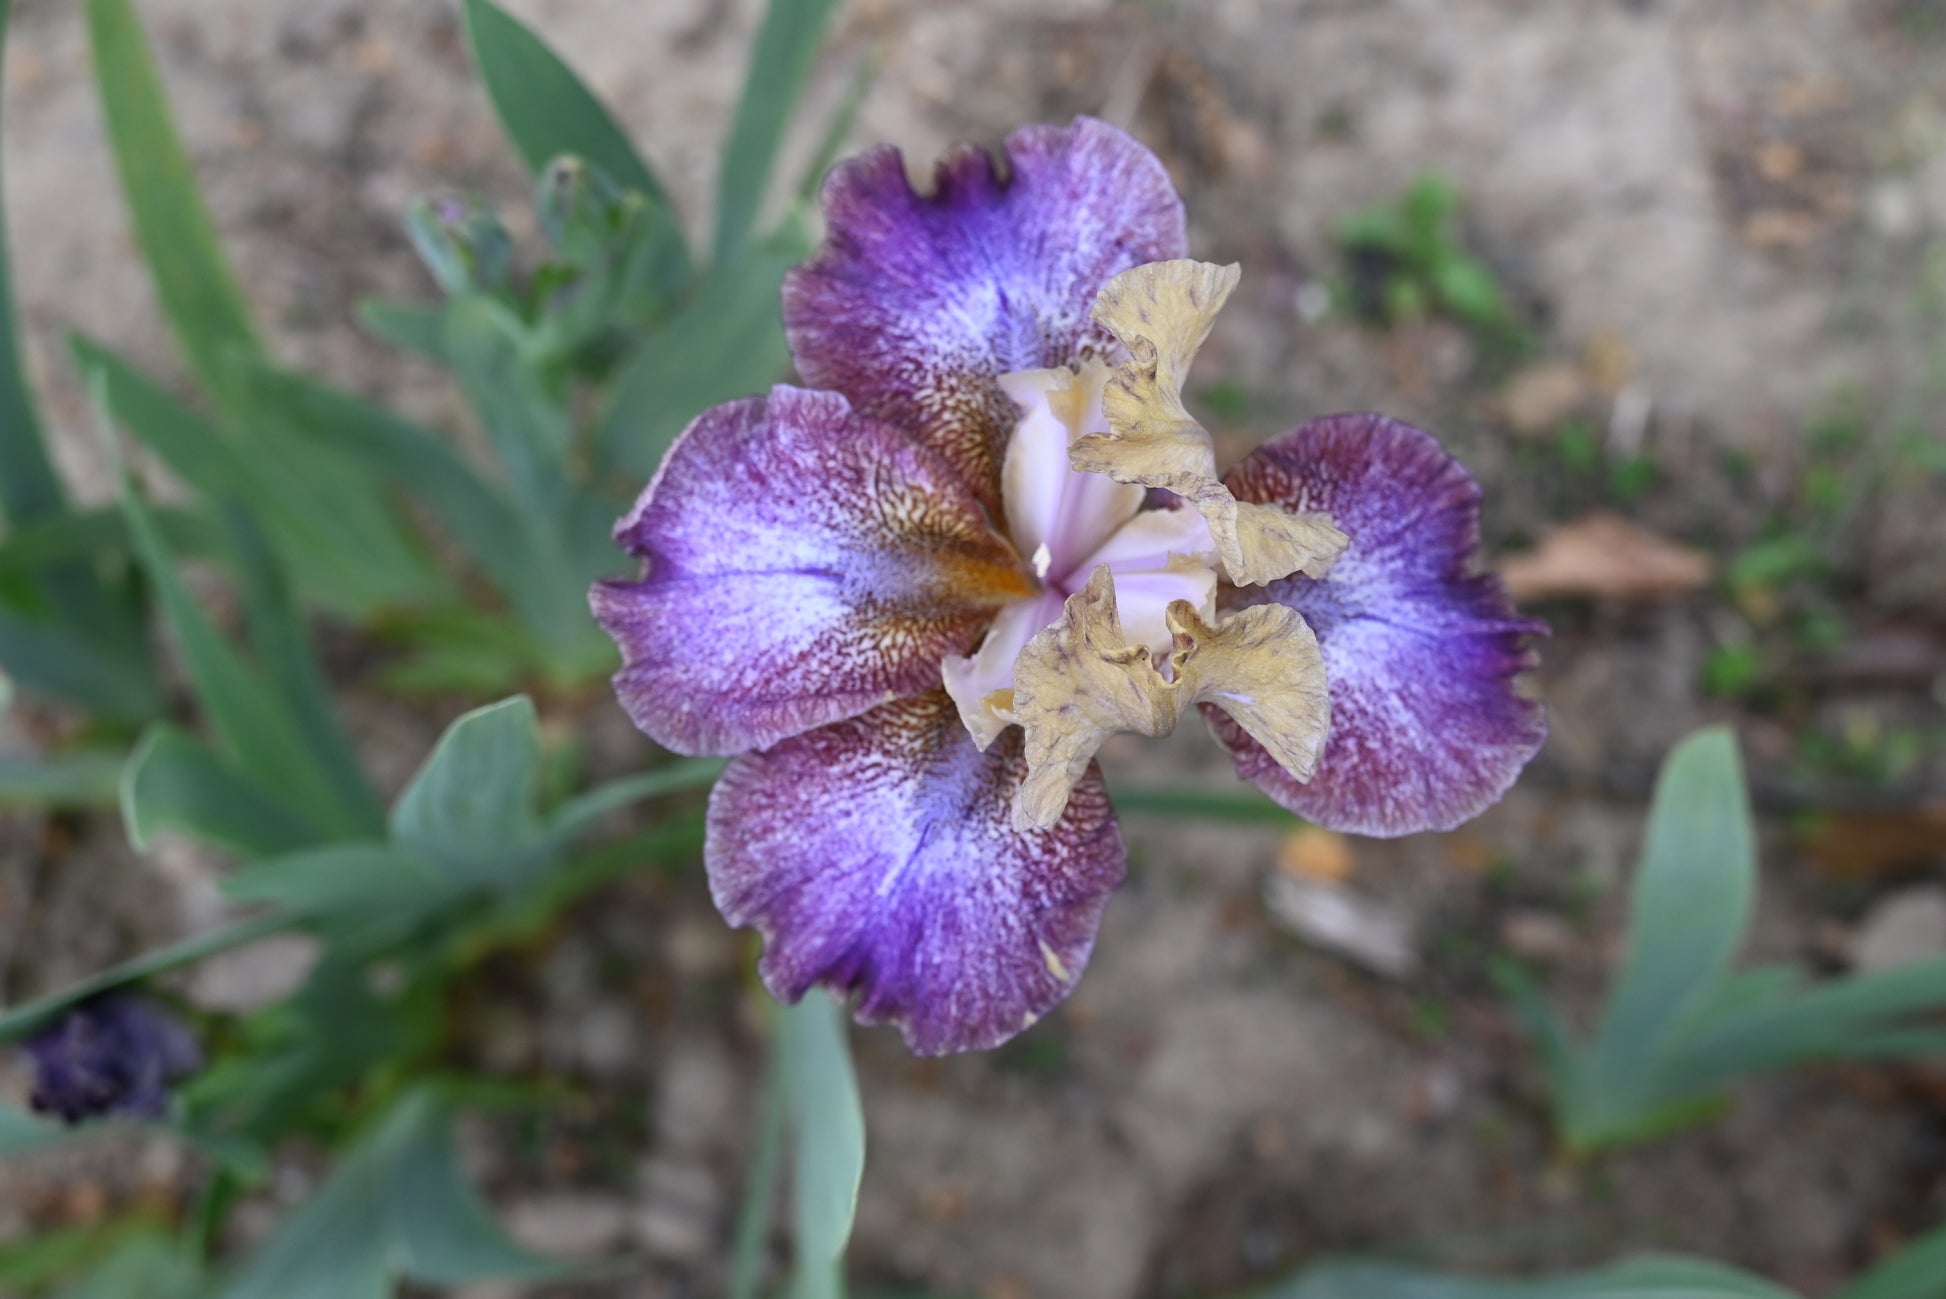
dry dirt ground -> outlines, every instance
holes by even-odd
[[[1846,634],[1838,650],[1791,661],[1783,687],[1730,704],[1698,688],[1714,653],[1783,633],[1712,587],[1651,602],[1558,600],[1538,682],[1555,723],[1551,744],[1507,803],[1460,834],[1354,845],[1356,892],[1409,930],[1417,968],[1382,979],[1284,934],[1260,901],[1281,851],[1278,831],[1130,819],[1135,866],[1071,1005],[1003,1052],[918,1063],[881,1031],[858,1038],[872,1145],[853,1258],[861,1278],[1006,1299],[1171,1299],[1259,1280],[1324,1251],[1388,1247],[1483,1270],[1566,1266],[1641,1248],[1685,1249],[1745,1265],[1818,1296],[1901,1237],[1946,1216],[1946,1085],[1909,1070],[1822,1071],[1749,1087],[1719,1125],[1579,1168],[1550,1156],[1531,1061],[1485,976],[1486,953],[1511,944],[1571,1006],[1589,1005],[1613,953],[1625,877],[1653,764],[1676,738],[1707,719],[1736,719],[1769,817],[1761,951],[1827,968],[1844,965],[1873,906],[1940,873],[1939,849],[1818,856],[1794,830],[1809,804],[1839,805],[1896,842],[1907,809],[1940,792],[1946,543],[1939,483],[1905,475],[1824,537]],[[1940,261],[1946,242],[1946,12],[1933,0],[853,0],[814,79],[806,119],[821,121],[860,56],[884,59],[853,140],[900,144],[917,169],[955,139],[995,142],[1016,123],[1094,111],[1131,125],[1164,156],[1187,200],[1197,255],[1243,262],[1245,281],[1201,363],[1234,450],[1322,411],[1377,407],[1443,432],[1487,484],[1490,542],[1506,554],[1603,501],[1553,457],[1560,427],[1590,428],[1604,455],[1653,464],[1654,485],[1625,502],[1638,521],[1722,559],[1795,519],[1797,485],[1836,409],[1866,431],[1839,479],[1870,475],[1896,422],[1938,438]],[[525,222],[526,187],[469,72],[454,7],[441,0],[142,0],[184,131],[247,289],[286,357],[456,428],[458,402],[437,376],[380,349],[351,323],[360,298],[430,296],[400,231],[406,204],[435,189],[481,191]],[[716,1295],[756,1091],[757,1056],[738,986],[740,956],[694,874],[634,881],[600,899],[481,1013],[487,1064],[570,1076],[586,1096],[518,1143],[481,1133],[482,1172],[523,1235],[545,1246],[636,1257],[630,1279],[574,1295]],[[124,220],[92,93],[78,4],[20,0],[4,102],[7,215],[35,375],[64,434],[82,427],[61,338],[82,328],[158,369],[179,373]],[[519,0],[515,4],[608,98],[698,225],[758,10],[753,0]],[[211,916],[211,873],[193,853],[138,860],[104,827],[14,822],[0,836],[8,992],[40,987]],[[1514,297],[1539,346],[1510,369],[1489,364],[1463,330],[1436,322],[1381,332],[1308,307],[1342,265],[1332,226],[1435,168],[1464,194],[1466,237]],[[103,1162],[51,1161],[0,1181],[0,1234],[100,1209]],[[1188,736],[1110,753],[1111,781],[1225,783],[1225,764],[1208,740]],[[442,719],[378,707],[349,692],[373,764],[400,778]],[[182,1177],[181,1161],[155,1148],[114,1170],[152,1188]],[[599,703],[582,714],[620,766],[640,750]],[[65,436],[59,454],[77,481],[102,487],[86,438]],[[1918,756],[1879,770],[1873,739],[1911,733]],[[55,872],[34,869],[55,834],[82,837]],[[1841,759],[1805,765],[1806,735],[1833,736]]]

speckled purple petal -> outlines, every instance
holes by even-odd
[[[1240,772],[1296,814],[1337,830],[1384,836],[1455,827],[1498,800],[1545,738],[1544,709],[1515,690],[1515,677],[1531,663],[1523,638],[1546,633],[1545,623],[1518,618],[1497,578],[1469,571],[1478,543],[1479,486],[1427,433],[1381,416],[1360,414],[1317,419],[1265,445],[1230,472],[1225,481],[1239,499],[1330,513],[1352,541],[1325,580],[1295,576],[1232,596],[1235,606],[1276,600],[1299,610],[1317,633],[1328,676],[1332,721],[1324,754],[1310,783],[1298,784],[1223,714],[1204,708]]]
[[[1029,126],[1005,141],[1006,176],[984,150],[961,146],[941,161],[931,196],[914,192],[897,149],[881,147],[835,168],[822,193],[829,234],[815,258],[791,272],[782,291],[785,326],[799,370],[808,384],[845,393],[860,411],[910,430],[946,455],[990,508],[997,507],[999,466],[1016,409],[993,382],[1002,373],[1062,366],[1111,342],[1089,319],[1096,293],[1110,277],[1135,265],[1186,256],[1183,208],[1162,165],[1141,144],[1106,123],[1079,117],[1069,127]]]
[[[900,431],[854,414],[842,396],[779,386],[767,397],[726,404],[703,414],[680,437],[632,512],[617,525],[617,541],[646,563],[640,580],[599,582],[590,594],[595,617],[622,650],[625,665],[615,677],[617,695],[636,723],[659,743],[680,753],[733,753],[756,748],[939,685],[942,659],[966,652],[995,608],[1035,590],[1035,582],[945,461]]]
[[[1100,774],[1092,768],[1076,789],[1063,819],[1048,832],[1017,832],[1012,825],[1012,799],[1025,771],[1019,731],[1009,731],[985,754],[974,747],[950,698],[939,691],[804,734],[730,764],[710,802],[706,861],[715,902],[732,925],[755,925],[766,938],[760,971],[774,995],[793,1002],[817,983],[854,996],[860,1021],[898,1023],[911,1050],[924,1055],[989,1048],[1015,1035],[1063,999],[1085,968],[1106,902],[1125,874],[1125,851]]]

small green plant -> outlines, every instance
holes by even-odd
[[[1812,719],[1806,668],[1837,653],[1851,637],[1858,606],[1850,590],[1872,578],[1865,558],[1876,550],[1870,539],[1876,518],[1929,472],[1914,449],[1925,441],[1900,434],[1897,414],[1876,418],[1859,395],[1840,393],[1804,427],[1805,458],[1754,536],[1735,550],[1724,567],[1721,586],[1732,617],[1718,628],[1724,642],[1704,667],[1703,690],[1787,715],[1806,727],[1800,743],[1803,774],[1813,781],[1831,777],[1888,784],[1913,761],[1909,742],[1888,730],[1889,747],[1883,755],[1858,752],[1855,735],[1818,734]],[[1743,487],[1754,479],[1754,466],[1744,457],[1725,456],[1724,474]],[[1905,501],[1902,508],[1925,508],[1916,501]]]
[[[1714,648],[1705,660],[1702,673],[1702,688],[1709,696],[1725,699],[1746,699],[1758,691],[1765,679],[1762,651],[1755,643],[1745,642]]]
[[[1382,324],[1398,324],[1436,313],[1445,315],[1490,340],[1511,343],[1519,333],[1507,299],[1491,269],[1465,247],[1459,232],[1460,195],[1454,185],[1443,177],[1428,173],[1416,179],[1396,202],[1367,209],[1340,222],[1336,236],[1352,263],[1338,300],[1357,316]]]
[[[1593,1037],[1578,1041],[1515,970],[1503,965],[1500,971],[1541,1051],[1558,1139],[1570,1154],[1581,1155],[1653,1138],[1720,1112],[1734,1083],[1754,1075],[1819,1061],[1897,1058],[1946,1052],[1946,1031],[1927,1020],[1946,1005],[1946,959],[1813,985],[1790,966],[1732,968],[1755,902],[1757,873],[1753,830],[1733,737],[1719,728],[1693,735],[1673,751],[1660,774],[1630,904],[1628,938],[1623,963]]]
[[[1832,730],[1807,731],[1798,737],[1796,766],[1810,779],[1835,779],[1872,787],[1894,786],[1910,778],[1930,754],[1946,745],[1946,729],[1887,723],[1866,710],[1842,710]]]
[[[120,789],[131,840],[145,848],[162,825],[186,829],[222,846],[247,854],[283,851],[372,832],[382,821],[380,808],[358,771],[349,742],[337,722],[310,640],[253,516],[237,502],[225,503],[231,551],[254,663],[229,642],[184,588],[147,504],[124,472],[121,476],[123,510],[141,562],[180,648],[187,674],[210,728],[208,744],[166,721],[152,724],[127,764]]]
[[[1584,477],[1591,476],[1598,472],[1603,462],[1603,455],[1600,440],[1592,426],[1585,419],[1566,422],[1557,430],[1553,443],[1555,454],[1562,467],[1570,473]]]
[[[803,203],[849,125],[856,93],[841,107],[783,219],[761,238],[753,234],[786,126],[832,6],[826,1],[774,6],[760,38],[720,175],[717,238],[708,264],[693,259],[664,189],[605,110],[537,36],[488,0],[468,0],[464,16],[475,61],[507,133],[535,174],[549,252],[527,277],[516,276],[512,244],[491,214],[456,199],[424,203],[410,218],[410,234],[448,301],[435,308],[369,304],[366,322],[390,341],[433,357],[454,373],[487,434],[500,472],[481,473],[431,431],[279,365],[263,345],[215,235],[130,0],[89,0],[88,13],[109,133],[134,223],[170,322],[208,405],[182,402],[124,360],[84,338],[72,342],[81,369],[101,375],[127,427],[204,499],[257,501],[268,540],[307,603],[382,629],[409,651],[391,675],[398,686],[498,693],[529,679],[566,688],[611,670],[615,654],[585,609],[588,583],[617,567],[609,529],[673,436],[697,410],[778,378],[788,361],[774,306],[783,271],[809,251]],[[402,508],[415,499],[496,597],[489,608],[469,602]],[[15,525],[41,519],[45,490],[24,495]],[[71,673],[84,664],[53,655],[50,669]],[[8,662],[42,658],[31,644]],[[0,650],[8,630],[0,600]]]
[[[1593,427],[1584,419],[1573,419],[1562,424],[1549,444],[1560,467],[1577,486],[1591,486],[1610,503],[1625,507],[1634,505],[1661,479],[1661,468],[1652,457],[1639,452],[1625,457],[1615,457],[1605,448]]]
[[[1643,499],[1662,477],[1661,467],[1648,455],[1638,453],[1609,465],[1607,479],[1609,495],[1618,505],[1629,506]]]
[[[327,949],[365,960],[408,939],[436,966],[446,942],[429,940],[461,923],[499,931],[518,919],[527,928],[605,876],[570,865],[574,849],[608,815],[638,800],[708,785],[721,764],[706,760],[679,762],[584,792],[542,815],[543,757],[534,707],[521,697],[473,711],[453,723],[388,815],[365,780],[328,704],[308,636],[247,511],[230,507],[242,605],[255,661],[226,639],[183,588],[147,508],[124,475],[122,507],[207,722],[206,741],[168,722],[152,726],[126,765],[121,784],[122,818],[138,848],[164,827],[184,831],[252,863],[226,880],[225,889],[236,902],[270,908],[221,937],[201,939],[0,1015],[0,1040],[31,1031],[80,1001],[278,927],[314,928]],[[682,828],[665,850],[693,844],[692,825]],[[319,966],[321,979],[334,972],[329,959]]]
[[[1533,1280],[1468,1278],[1392,1262],[1343,1260],[1318,1263],[1285,1283],[1253,1292],[1247,1299],[1796,1299],[1789,1291],[1742,1270],[1690,1257],[1643,1257],[1589,1271]],[[1830,1299],[1946,1299],[1946,1227],[1910,1245],[1835,1294]]]
[[[456,592],[406,518],[402,498],[415,487],[352,448],[304,428],[276,403],[265,401],[261,374],[281,372],[259,335],[233,272],[222,254],[131,0],[88,0],[86,12],[104,118],[133,224],[166,318],[197,382],[201,403],[184,403],[118,356],[82,338],[73,342],[84,371],[104,373],[117,412],[147,446],[204,500],[252,500],[274,549],[305,600],[342,616],[365,621],[387,608],[449,602]]]
[[[381,1298],[400,1276],[428,1283],[546,1275],[559,1269],[508,1246],[460,1178],[449,1133],[455,1105],[492,1090],[440,1074],[443,991],[488,951],[541,934],[561,909],[622,869],[697,851],[700,818],[675,819],[607,854],[582,855],[579,845],[612,814],[640,800],[707,787],[722,764],[693,759],[616,781],[541,810],[544,759],[533,705],[521,697],[473,711],[452,724],[387,816],[379,813],[328,713],[314,714],[311,647],[244,512],[235,509],[244,611],[260,661],[248,663],[183,592],[144,504],[124,479],[127,521],[210,721],[209,746],[172,727],[152,730],[131,760],[123,783],[124,819],[139,841],[167,823],[252,859],[224,882],[227,895],[254,914],[0,1015],[0,1043],[34,1033],[93,1000],[283,928],[311,932],[322,954],[295,996],[208,1036],[226,1044],[168,1124],[216,1157],[212,1194],[222,1203],[264,1176],[274,1144],[297,1132],[336,1134],[353,1142],[325,1186],[215,1292],[226,1299],[310,1293]],[[777,1133],[795,1133],[799,1253],[806,1294],[833,1293],[862,1158],[862,1123],[838,1009],[824,997],[776,1013]],[[143,1233],[118,1246],[107,1267],[134,1269],[124,1257],[176,1260],[186,1285],[204,1273],[200,1251]],[[59,1130],[0,1108],[0,1154],[62,1140]],[[752,1211],[765,1213],[775,1194],[767,1179]]]

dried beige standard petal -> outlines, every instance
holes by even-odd
[[[1168,490],[1184,498],[1204,515],[1230,580],[1240,585],[1260,585],[1298,570],[1322,578],[1348,541],[1325,514],[1293,513],[1270,506],[1237,501],[1217,477],[1212,439],[1183,406],[1182,391],[1188,370],[1240,275],[1238,267],[1179,260],[1137,266],[1109,280],[1093,305],[1093,318],[1129,348],[1130,359],[1116,370],[1101,398],[1110,433],[1079,436],[1070,446],[1070,463],[1077,471],[1102,473],[1118,481]]]
[[[1013,811],[1016,827],[1046,829],[1058,822],[1073,787],[1108,736],[1123,730],[1150,736],[1168,735],[1189,707],[1206,702],[1227,712],[1300,782],[1309,779],[1322,752],[1330,717],[1324,666],[1315,635],[1297,612],[1283,605],[1256,606],[1209,624],[1187,600],[1170,603],[1166,617],[1173,637],[1172,678],[1163,675],[1144,646],[1129,646],[1117,612],[1113,578],[1107,566],[1096,567],[1086,587],[1067,599],[1061,620],[1034,636],[1016,662],[1012,714],[1024,730],[1028,770]]]
[[[1205,515],[1231,580],[1238,585],[1262,585],[1299,570],[1312,578],[1324,578],[1349,539],[1324,512],[1292,513],[1270,505],[1236,501],[1219,481],[1212,492],[1191,499]]]
[[[1112,574],[1104,564],[1095,568],[1086,587],[1067,598],[1060,620],[1034,635],[1014,665],[1013,718],[1023,726],[1028,770],[1013,811],[1016,828],[1048,829],[1059,821],[1075,783],[1081,779],[1102,742],[1117,731],[1133,731],[1153,737],[1168,734],[1176,723],[1176,707],[1171,686],[1155,668],[1147,649],[1130,645],[1119,620]]]
[[[1315,633],[1295,609],[1276,603],[1253,606],[1209,624],[1187,602],[1172,604],[1168,616],[1175,647],[1172,658],[1181,709],[1193,703],[1208,703],[1226,712],[1299,782],[1310,780],[1321,755],[1330,721],[1326,671]]]
[[[1190,496],[1217,476],[1211,438],[1182,404],[1182,390],[1192,363],[1240,277],[1240,267],[1179,260],[1137,266],[1112,278],[1101,290],[1092,309],[1093,318],[1127,346],[1131,358],[1113,373],[1101,401],[1111,432],[1080,438],[1070,448],[1071,463],[1079,453],[1102,461],[1084,468]]]

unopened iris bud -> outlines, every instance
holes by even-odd
[[[512,246],[510,238],[496,216],[486,208],[458,198],[444,197],[416,204],[408,216],[408,232],[417,252],[441,287],[450,294],[497,289],[505,283],[511,270]]]
[[[30,1105],[36,1112],[56,1116],[71,1125],[112,1115],[159,1118],[167,1112],[170,1086],[201,1069],[203,1052],[187,1026],[153,1001],[134,994],[116,992],[81,1003],[27,1041],[25,1048],[36,1070]]]
[[[581,158],[569,155],[556,158],[545,170],[539,182],[538,209],[542,229],[564,259],[575,264],[589,264],[608,254],[620,234],[627,229],[641,207],[642,200]]]

